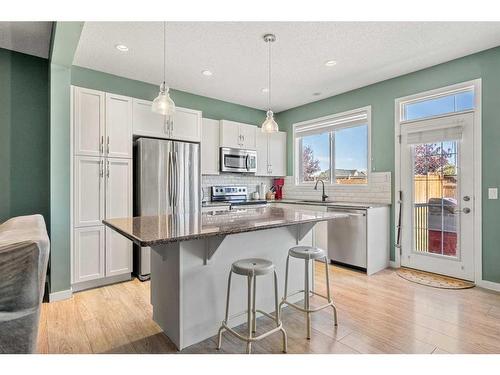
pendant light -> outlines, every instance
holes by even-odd
[[[266,113],[266,118],[261,127],[261,131],[265,133],[274,133],[278,132],[278,125],[274,119],[274,115],[271,109],[271,43],[276,40],[276,36],[273,34],[266,34],[263,38],[268,45],[268,109]]]
[[[169,117],[173,116],[175,112],[175,105],[174,101],[170,97],[169,92],[169,88],[166,84],[165,75],[166,77],[166,22],[164,22],[163,25],[164,38],[163,49],[164,54],[163,59],[163,81],[160,86],[160,90],[158,96],[154,100],[152,106],[152,111]]]

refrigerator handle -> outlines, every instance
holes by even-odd
[[[169,151],[168,156],[168,168],[167,166],[168,174],[168,180],[167,184],[168,190],[168,199],[169,205],[171,208],[172,204],[172,163],[171,158],[172,160],[172,155],[171,151]]]
[[[176,150],[173,154],[173,167],[174,171],[173,175],[175,179],[174,182],[174,192],[173,205],[175,208],[177,204],[178,194],[178,180],[179,182],[178,175],[177,155],[177,154]]]

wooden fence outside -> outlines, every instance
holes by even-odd
[[[414,176],[414,203],[427,203],[429,198],[440,198],[445,197],[452,198],[456,198],[456,177],[452,176],[444,176],[429,174],[431,175],[418,175]]]

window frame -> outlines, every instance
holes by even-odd
[[[458,84],[451,87],[447,87],[430,91],[426,93],[416,94],[399,101],[399,124],[401,125],[409,123],[432,119],[471,112],[475,110],[477,105],[475,98],[477,94],[475,85],[462,85]],[[418,103],[441,98],[462,93],[469,92],[470,90],[474,96],[473,102],[475,106],[471,109],[460,111],[456,111],[439,114],[431,116],[423,117],[417,119],[407,120],[405,119],[406,113],[406,106],[410,104]]]
[[[370,185],[371,179],[371,164],[372,160],[371,151],[371,105],[358,108],[300,122],[292,124],[293,134],[293,177],[295,186],[313,186],[317,181],[301,181],[301,174],[302,164],[300,159],[302,147],[300,140],[303,137],[297,136],[296,128],[321,123],[338,120],[340,118],[357,114],[366,113],[367,119],[367,184],[340,184],[335,182],[334,174],[330,173],[330,181],[325,181],[325,185],[333,187],[344,188],[366,189]],[[335,151],[334,146],[335,138],[334,134],[330,134],[330,160],[331,170],[335,171]],[[337,125],[333,125],[334,130],[339,130],[352,127],[347,123]]]

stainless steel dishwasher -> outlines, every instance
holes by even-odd
[[[367,209],[359,209],[335,207],[329,207],[327,212],[336,212],[349,215],[348,217],[331,220],[328,224],[328,257],[335,263],[352,266],[360,269],[367,270]]]

